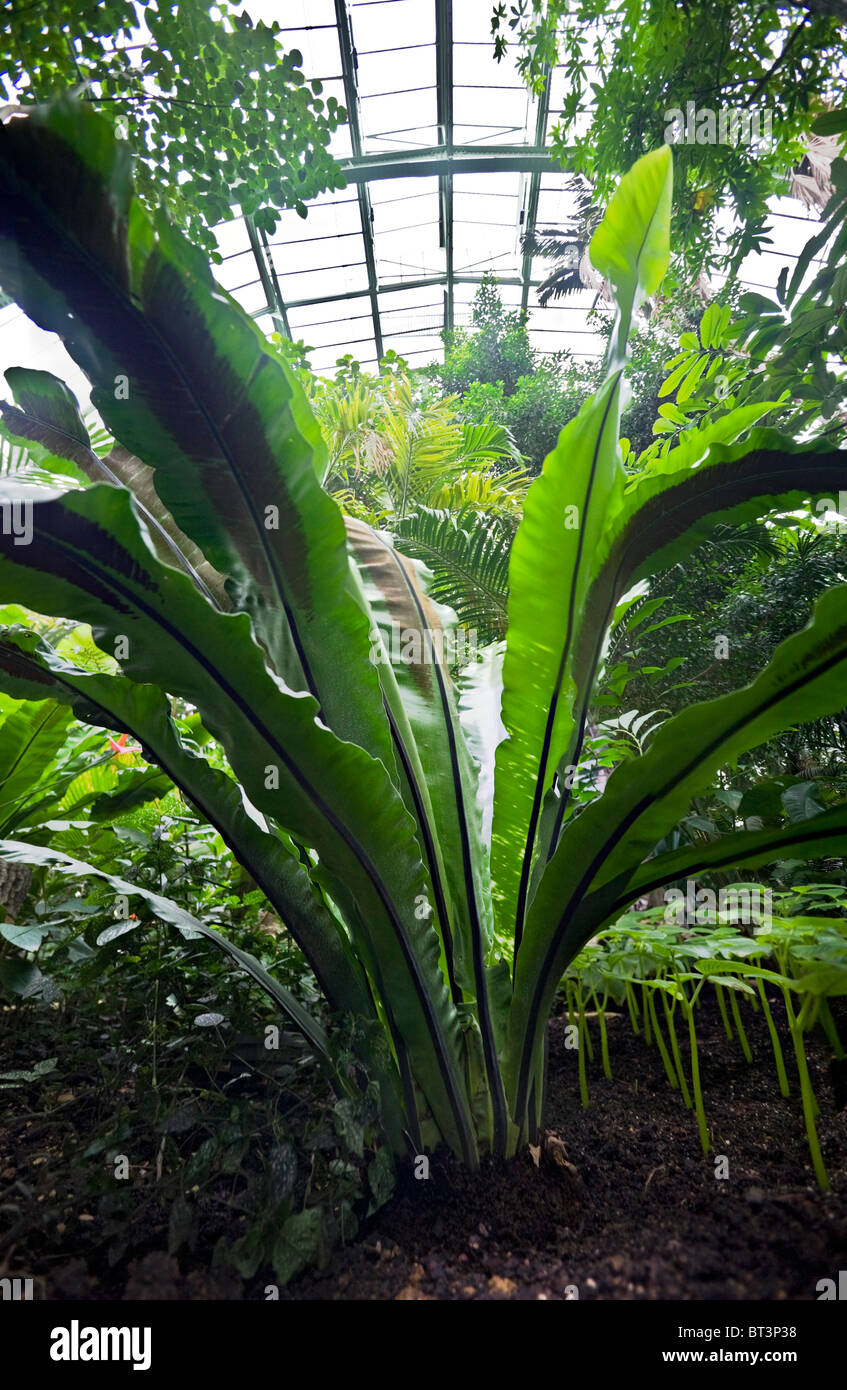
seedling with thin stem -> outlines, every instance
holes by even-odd
[[[799,1076],[806,1134],[817,1182],[822,1191],[827,1192],[830,1188],[829,1178],[822,1156],[815,1122],[819,1109],[811,1084],[803,1039],[803,1014],[809,999],[805,1000],[799,1014],[795,1015],[787,989],[784,993],[786,1008]]]

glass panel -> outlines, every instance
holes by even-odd
[[[314,353],[310,358],[312,368],[316,373],[330,377],[335,377],[338,359],[344,356],[348,353],[367,370],[376,370],[377,361],[372,338],[370,344],[350,343],[346,347]]]
[[[431,177],[378,180],[371,185],[375,255],[379,284],[400,282],[445,273],[444,251],[440,244],[438,179]]]
[[[427,333],[417,333],[413,330],[404,330],[399,333],[388,336],[384,335],[384,346],[386,351],[392,349],[404,358],[409,358],[413,355],[417,358],[426,356],[428,360],[434,360],[439,356],[441,345],[439,333],[434,331]]]
[[[454,180],[454,265],[456,274],[481,274],[489,269],[499,276],[517,275],[520,261],[519,238],[519,196],[521,185],[521,174],[513,173],[456,176]]]
[[[250,245],[246,226],[243,218],[239,216],[234,220],[219,224],[213,229],[219,250],[224,257],[230,256],[249,249]]]
[[[367,51],[385,48],[401,48],[406,44],[435,43],[435,3],[423,3],[419,0],[380,0],[376,3],[359,0],[353,0],[350,9],[355,47],[360,56]]]
[[[378,297],[385,348],[392,348],[405,358],[412,353],[427,349],[433,359],[439,354],[444,323],[444,287],[439,284],[412,289],[383,293]]]
[[[454,53],[454,139],[457,144],[522,144],[533,138],[535,116],[529,119],[533,104],[515,66],[514,49],[510,49],[499,64],[494,61],[490,24],[492,7],[488,0],[463,0],[453,6]]]
[[[221,265],[214,267],[214,276],[218,283],[225,289],[232,293],[241,301],[238,291],[243,285],[248,284],[257,279],[259,274],[256,259],[251,249],[226,258]]]
[[[308,316],[314,311],[307,307],[289,313],[289,322],[295,339],[302,339],[317,352],[324,352],[330,349],[335,350],[338,345],[361,340],[374,345],[373,326],[368,297],[355,301],[349,301],[350,306],[357,303],[363,307],[352,313],[339,317],[338,311],[347,307],[344,303],[334,305],[335,317],[322,322],[309,321]],[[342,348],[338,347],[337,355],[341,355]],[[304,316],[303,320],[298,319],[298,315]]]
[[[295,337],[323,333],[322,341],[328,341],[325,330],[327,325],[340,321],[351,322],[361,319],[370,321],[370,302],[367,293],[355,298],[291,307],[288,314],[291,327]]]

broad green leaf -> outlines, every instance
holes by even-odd
[[[322,1221],[321,1208],[312,1207],[291,1215],[285,1222],[273,1248],[272,1261],[277,1278],[284,1285],[317,1256],[321,1244]]]
[[[638,580],[666,568],[687,555],[710,535],[718,521],[729,526],[766,515],[769,511],[794,509],[822,492],[836,493],[847,482],[847,456],[843,451],[822,449],[816,442],[800,444],[772,429],[754,428],[743,439],[732,442],[732,433],[747,429],[761,411],[761,405],[734,410],[729,426],[702,434],[694,445],[683,436],[679,449],[671,450],[658,468],[640,475],[627,491],[624,506],[609,526],[603,548],[604,574],[613,573],[621,592]]]
[[[45,932],[39,925],[25,924],[19,924],[12,922],[2,922],[0,926],[0,935],[18,949],[22,951],[37,951],[40,947],[44,938]]]
[[[595,557],[596,577],[579,613],[576,661],[577,682],[580,692],[579,722],[584,722],[604,639],[620,598],[634,583],[683,559],[708,538],[716,524],[738,524],[761,517],[772,510],[798,507],[819,491],[837,492],[847,479],[847,463],[843,452],[818,453],[814,444],[801,446],[772,430],[753,429],[744,440],[731,442],[770,407],[762,404],[736,409],[713,427],[682,436],[680,445],[629,485],[621,508],[609,517]],[[567,798],[562,797],[555,808],[549,795],[539,844],[547,857],[558,842]]]
[[[497,748],[491,860],[497,929],[519,942],[526,908],[531,868],[543,798],[574,736],[573,704],[577,693],[571,670],[579,609],[594,577],[593,560],[600,547],[609,512],[621,507],[624,477],[618,460],[617,439],[622,371],[616,371],[562,433],[557,449],[546,459],[543,472],[528,490],[523,521],[515,535],[510,562],[509,624],[503,668],[502,720],[508,736]]]
[[[69,388],[50,372],[25,368],[7,368],[4,374],[15,400],[15,407],[0,402],[0,411],[9,430],[28,442],[39,445],[52,455],[81,467],[80,458],[86,458],[91,449],[89,434],[80,414],[77,400]]]
[[[672,393],[687,374],[693,365],[698,359],[698,354],[694,353],[685,354],[681,363],[675,366],[668,376],[661,384],[657,394],[661,397]]]
[[[612,283],[621,318],[613,333],[610,348],[610,362],[623,355],[632,316],[643,301],[658,290],[668,266],[670,250],[670,217],[673,181],[671,148],[668,144],[641,157],[623,177],[589,246],[591,264]]]
[[[99,794],[88,807],[88,814],[93,821],[104,820],[112,821],[151,800],[157,800],[167,795],[173,785],[170,778],[157,767],[153,766],[124,773],[120,778],[116,791]]]
[[[374,1017],[368,991],[337,921],[316,894],[300,861],[278,835],[271,833],[258,813],[248,814],[239,787],[231,778],[185,748],[170,717],[167,700],[153,685],[138,685],[122,677],[78,671],[30,633],[6,629],[0,641],[0,671],[4,685],[26,695],[49,688],[55,699],[69,705],[80,719],[108,727],[121,728],[137,739],[219,833],[261,888],[303,950],[331,1006],[338,1011]]]
[[[186,699],[200,711],[206,729],[222,743],[253,804],[319,853],[321,877],[354,926],[357,947],[383,998],[393,979],[397,991],[392,1016],[394,1042],[418,1043],[422,1087],[450,1142],[473,1163],[473,1141],[463,1110],[459,1021],[438,966],[438,940],[430,922],[418,916],[420,901],[432,901],[412,822],[383,765],[354,744],[343,742],[316,720],[317,708],[310,696],[288,693],[268,670],[245,615],[214,611],[185,576],[157,561],[141,538],[129,493],[98,485],[85,491],[56,496],[32,495],[32,543],[17,547],[12,536],[0,536],[0,593],[23,597],[41,612],[70,613],[91,624],[97,644],[121,655],[123,670],[136,681],[155,683]]]
[[[687,845],[677,850],[650,857],[634,874],[626,871],[620,877],[588,895],[575,919],[568,947],[586,930],[591,936],[597,931],[598,921],[613,921],[637,899],[667,884],[703,873],[721,872],[733,868],[756,869],[783,859],[795,858],[799,861],[811,858],[841,857],[847,847],[847,808],[846,804],[810,818],[801,824],[781,829],[736,832],[696,845]]]
[[[847,129],[847,111],[842,108],[830,111],[816,117],[812,123],[812,129],[815,134],[824,136],[839,134]]]
[[[56,472],[58,463],[71,465],[79,478],[126,486],[133,492],[157,553],[161,559],[185,569],[204,593],[220,607],[229,608],[229,602],[224,589],[224,580],[205,559],[201,551],[178,527],[156,493],[152,482],[153,472],[117,444],[104,458],[94,452],[75,397],[68,387],[50,372],[11,367],[5,374],[17,404],[11,408],[0,403],[0,412],[9,431],[29,444],[35,443],[48,451],[47,466]]]
[[[42,328],[57,332],[93,384],[92,401],[119,444],[155,471],[155,486],[163,504],[216,570],[229,577],[228,591],[236,608],[248,610],[277,671],[292,689],[307,689],[318,699],[323,719],[343,738],[356,741],[394,769],[375,671],[367,662],[367,620],[346,590],[348,562],[341,512],[319,485],[314,463],[324,446],[299,382],[252,321],[212,279],[201,253],[161,214],[154,226],[132,194],[127,150],[88,103],[63,100],[0,128],[0,284]]]
[[[669,146],[643,157],[622,180],[593,239],[590,252],[595,266],[610,278],[617,292],[618,313],[609,348],[605,381],[560,436],[559,443],[526,495],[524,517],[513,542],[509,573],[509,624],[503,670],[502,720],[508,735],[497,750],[491,861],[497,926],[519,946],[532,882],[532,869],[544,801],[560,763],[567,762],[580,736],[580,720],[573,715],[577,689],[574,667],[580,612],[597,572],[596,562],[609,522],[622,507],[625,475],[620,462],[618,440],[628,333],[635,307],[658,287],[668,261],[672,166]]]
[[[394,737],[414,798],[413,806],[433,885],[435,917],[441,926],[449,978],[475,998],[492,1089],[497,1095],[500,1077],[494,1057],[487,991],[486,967],[493,934],[487,852],[482,838],[480,809],[477,799],[478,774],[469,753],[457,711],[445,654],[455,617],[428,597],[426,572],[420,564],[398,553],[388,536],[356,520],[348,519],[348,536],[376,625],[374,653],[384,677],[393,676],[385,701],[393,703],[391,689],[395,684],[414,744],[403,738],[400,716],[393,718]],[[504,1108],[499,1122],[505,1126]]]
[[[0,725],[0,833],[6,834],[26,820],[36,788],[55,763],[57,755],[66,741],[71,716],[61,705],[42,698],[32,703],[25,703],[6,717]],[[53,805],[58,805],[58,796]]]
[[[451,958],[450,968],[464,989],[473,990],[471,911],[475,909],[486,953],[491,940],[490,893],[475,794],[475,774],[458,721],[445,654],[451,637],[449,614],[429,598],[423,566],[398,553],[387,533],[377,531],[358,519],[346,519],[350,547],[376,627],[372,635],[372,659],[383,677],[386,697],[394,710],[395,740],[401,743],[401,761],[412,784],[412,809],[417,814],[434,881],[437,914],[447,932],[446,947]],[[406,722],[409,733],[403,738],[401,721]]]
[[[602,795],[569,823],[539,885],[528,920],[523,950],[518,962],[510,1028],[512,1080],[520,1105],[527,1093],[539,1023],[574,944],[568,930],[585,897],[605,884],[632,878],[658,842],[689,808],[690,797],[703,790],[717,769],[796,722],[818,718],[842,708],[847,674],[847,585],[827,591],[817,603],[812,624],[780,645],[770,664],[752,685],[726,696],[687,709],[662,725],[644,756],[616,768]]]

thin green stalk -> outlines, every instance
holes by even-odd
[[[814,1010],[816,1002],[815,997],[811,995],[807,995],[796,1017],[802,1040],[810,1027],[809,1014]],[[819,1116],[821,1110],[818,1103],[812,1092],[813,1112],[815,1119]],[[805,1046],[803,1042],[804,1056],[805,1058]]]
[[[733,1018],[744,1057],[748,1064],[752,1063],[753,1058],[748,1039],[742,1023],[738,1002],[736,996],[735,991],[730,991],[730,1005]]]
[[[830,1190],[830,1184],[826,1168],[823,1161],[815,1124],[817,1105],[811,1085],[805,1053],[802,1030],[798,1019],[794,1014],[787,991],[783,990],[790,1029],[800,1081],[805,1128],[814,1170],[819,1187],[824,1193]]]
[[[626,980],[625,984],[626,998],[630,1019],[634,1033],[637,1037],[640,1032],[638,1024],[638,1008],[630,982]]]
[[[686,1108],[692,1109],[692,1102],[682,1062],[674,1023],[673,1014],[676,1001],[674,999],[674,1006],[669,1006],[664,990],[662,996],[664,1010],[669,1033],[673,1058],[682,1097]]]
[[[827,999],[823,997],[820,1001],[820,1021],[836,1059],[844,1059],[846,1054],[842,1043]]]
[[[586,1068],[586,1049],[587,1027],[581,1004],[581,996],[579,997],[579,1005],[578,1066],[579,1082],[581,1103],[583,1108],[588,1108],[589,1102]]]
[[[575,1006],[574,1003],[573,988],[570,981],[565,981],[567,1009],[568,1025],[572,1027],[574,1023]]]
[[[603,994],[602,1006],[597,999],[596,993],[592,994],[597,1014],[599,1026],[602,1066],[604,1074],[608,1080],[613,1080],[612,1075],[609,1056],[607,1030],[605,1019],[605,1012],[608,1001],[608,991]]]
[[[668,1082],[672,1089],[679,1089],[679,1081],[665,1043],[655,1006],[654,992],[652,989],[648,996],[648,1002],[653,1030]]]
[[[578,982],[576,987],[577,999],[577,1006],[579,1014],[580,1026],[583,1030],[584,1036],[584,1044],[587,1051],[587,1060],[593,1063],[594,1059],[594,1051],[586,1017],[581,985]]]
[[[730,1042],[733,1041],[734,1035],[727,1011],[726,1006],[723,987],[715,982],[715,991],[720,1012],[727,1038]]]
[[[642,1011],[644,1030],[644,1040],[647,1046],[652,1045],[652,1035],[650,1014],[648,1004],[649,987],[645,980],[642,984]]]
[[[549,1033],[545,1031],[541,1057],[538,1069],[532,1084],[528,1114],[528,1139],[531,1144],[538,1144],[538,1134],[541,1124],[545,1091],[549,1052]]]
[[[763,980],[759,977],[758,984],[758,990],[771,1041],[781,1094],[786,1098],[790,1096],[790,1090],[779,1036],[766,994]]]
[[[694,1105],[697,1119],[702,1151],[704,1155],[708,1154],[711,1146],[709,1133],[705,1115],[699,1069],[699,1057],[693,1008],[691,1004],[686,1001],[684,1005],[684,1009],[688,1022],[691,1057],[692,1087],[694,1094]]]

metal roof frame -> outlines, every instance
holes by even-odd
[[[441,142],[449,158],[453,149],[453,43],[452,0],[436,0],[437,115]],[[454,322],[453,170],[449,168],[439,176],[440,208],[440,244],[444,247],[446,283],[444,294],[444,332],[453,332]]]
[[[347,0],[334,0],[349,132],[354,158],[362,158],[362,151],[359,96],[357,78],[358,60],[355,49]],[[374,248],[373,214],[367,182],[356,183],[366,267],[377,360],[383,357],[383,345],[378,296],[378,281]]]
[[[513,172],[548,172],[559,168],[554,163],[549,149],[533,145],[454,145],[449,149],[443,144],[438,146],[377,153],[339,160],[348,184],[396,178],[441,176],[445,174]]]
[[[452,327],[452,292],[456,283],[476,283],[481,277],[459,276],[452,268],[452,180],[456,173],[477,173],[520,172],[529,174],[531,179],[525,226],[536,216],[541,175],[556,169],[548,150],[532,146],[449,147],[444,144],[427,150],[405,150],[388,154],[360,155],[339,162],[348,182],[357,188],[368,277],[368,290],[288,302],[288,308],[367,294],[371,298],[375,333],[380,322],[377,295],[395,288],[415,288],[423,284],[444,284],[449,307],[445,312],[445,328]],[[447,271],[442,277],[430,276],[396,285],[380,283],[376,271],[373,237],[373,216],[367,185],[370,181],[410,177],[437,177],[440,181],[442,242],[445,246]],[[289,337],[285,304],[279,291],[270,255],[265,260],[266,240],[255,230],[249,217],[246,221],[262,284],[268,297],[267,303],[255,316],[269,313],[286,321],[284,330]],[[523,285],[527,295],[531,284],[531,258],[524,257],[521,279],[503,279],[501,283]]]
[[[256,228],[253,218],[245,218],[250,243],[267,303],[252,315],[257,318],[269,314],[277,331],[292,338],[288,310],[364,297],[369,303],[377,361],[384,355],[384,335],[379,296],[404,289],[438,287],[443,293],[443,329],[450,333],[455,324],[455,286],[481,283],[481,274],[457,273],[454,262],[454,182],[456,174],[520,172],[529,178],[522,217],[523,231],[535,225],[542,174],[556,168],[545,144],[549,101],[549,78],[537,103],[534,144],[482,144],[460,145],[454,144],[453,0],[434,0],[437,126],[438,144],[365,154],[363,150],[358,64],[349,0],[334,0],[344,95],[352,155],[338,161],[358,205],[367,289],[288,300],[284,299],[266,234]],[[437,178],[439,197],[439,244],[444,248],[445,272],[397,282],[381,281],[377,270],[371,182],[407,178]],[[502,284],[521,286],[521,311],[526,313],[531,285],[531,257],[523,257],[520,277],[499,277]]]
[[[536,116],[535,147],[544,146],[550,104],[551,68],[547,65],[544,71],[544,85],[537,104]],[[533,235],[536,226],[541,180],[541,170],[533,170],[530,175],[527,201],[523,223],[523,235]],[[527,316],[530,282],[533,256],[525,252],[522,259],[521,277],[523,282],[521,301],[521,314]]]

